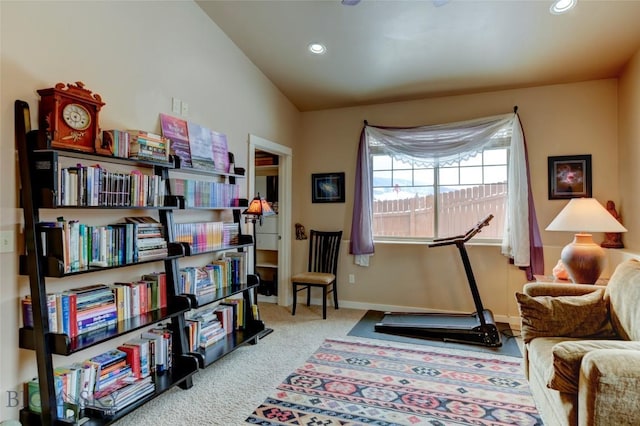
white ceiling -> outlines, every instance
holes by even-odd
[[[577,6],[565,15],[549,14],[550,0],[507,0],[497,1],[475,0],[451,0],[438,8],[431,0],[400,1],[362,0],[357,6],[343,6],[339,0],[231,0],[201,1],[196,2],[266,76],[302,111],[415,99],[439,96],[615,77],[626,62],[640,47],[640,0],[578,0]],[[307,45],[314,41],[326,44],[327,54],[316,57],[307,51]]]

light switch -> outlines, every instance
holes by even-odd
[[[182,107],[182,103],[179,99],[175,98],[172,98],[172,113],[179,115],[181,114]]]

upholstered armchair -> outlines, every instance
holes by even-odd
[[[523,293],[516,293],[520,313],[524,345],[523,364],[535,400],[545,424],[554,425],[640,425],[640,412],[635,408],[640,400],[640,261],[630,260],[618,265],[606,287],[580,284],[558,284],[530,283],[525,285]]]

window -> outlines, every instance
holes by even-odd
[[[410,229],[419,229],[423,235],[419,239],[456,236],[464,233],[484,217],[480,206],[486,203],[488,197],[496,196],[496,202],[487,213],[496,217],[489,228],[481,233],[484,238],[500,238],[501,253],[517,266],[528,268],[528,278],[544,270],[541,238],[538,231],[534,206],[531,202],[525,139],[515,107],[513,113],[449,123],[412,127],[394,127],[372,126],[365,121],[358,151],[350,243],[350,250],[356,264],[367,267],[371,255],[375,253],[374,222],[386,219],[395,213],[412,212],[405,206],[396,206],[396,212],[385,210],[374,219],[374,158],[377,170],[376,192],[400,191],[404,189],[431,188],[432,216],[426,216],[422,226],[416,219],[412,224],[405,213],[404,236],[384,236],[377,230],[378,238],[412,239]],[[457,202],[446,209],[446,201],[451,192],[459,195]],[[507,188],[503,201],[498,203],[500,193],[493,193],[493,188]],[[463,213],[469,209],[475,212],[472,222]],[[399,181],[402,175],[411,177],[411,184]],[[433,182],[422,176],[433,176]],[[400,204],[398,199],[387,204]],[[505,169],[506,181],[501,179]],[[430,232],[427,223],[433,225]]]
[[[428,167],[409,159],[399,160],[387,154],[372,154],[373,224],[373,236],[377,239],[420,239],[462,235],[478,221],[490,214],[495,215],[491,225],[475,238],[494,239],[502,238],[507,199],[508,150],[501,137],[499,142],[470,157],[460,154],[457,161],[449,162],[445,165]]]

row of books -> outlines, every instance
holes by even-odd
[[[202,222],[198,223],[178,223],[174,225],[174,235],[175,241],[188,244],[190,248],[191,253],[200,253],[215,250],[224,246],[225,242],[223,236],[223,222]]]
[[[163,373],[172,367],[172,334],[167,326],[158,326],[144,332],[137,338],[131,339],[114,349],[100,354],[84,361],[63,367],[55,367],[54,372],[58,413],[58,418],[65,419],[73,416],[77,418],[80,410],[87,409],[111,415],[155,391],[154,375]],[[29,409],[35,412],[41,412],[41,408],[37,402],[39,398],[32,398],[32,393],[38,392],[38,381],[35,379],[28,383],[29,395]]]
[[[210,346],[223,339],[235,330],[243,328],[245,315],[244,299],[238,298],[227,298],[218,305],[214,307],[203,309],[194,313],[185,319],[188,330],[188,343],[190,350],[195,352],[199,349],[205,349]]]
[[[142,275],[141,280],[127,283],[97,284],[55,293],[47,294],[47,307],[49,327],[49,332],[65,334],[72,338],[82,334],[113,326],[118,322],[156,310],[167,306],[166,274],[161,272]],[[23,321],[24,326],[30,328],[34,326],[32,301],[30,296],[26,296],[21,300]]]
[[[226,252],[219,258],[214,260],[207,265],[200,267],[188,267],[179,269],[179,292],[185,294],[192,294],[199,298],[205,298],[223,288],[241,284],[247,282],[247,272],[246,253],[242,252]]]
[[[64,273],[81,271],[90,267],[105,267],[125,265],[136,262],[166,258],[169,252],[163,225],[150,217],[126,217],[125,223],[97,226],[91,226],[75,220],[68,220],[60,217],[54,222],[41,222],[37,224],[37,230],[40,236],[43,256],[56,258],[62,262]],[[238,244],[240,231],[237,222],[203,222],[174,224],[175,241],[188,244],[192,254],[210,251]]]
[[[237,200],[240,198],[240,190],[239,185],[227,183],[174,178],[168,178],[170,194],[177,196],[184,196],[186,207],[232,207],[238,204]]]
[[[126,218],[127,223],[122,223],[100,226],[91,226],[75,220],[66,220],[61,216],[54,222],[42,222],[37,224],[37,229],[40,236],[43,256],[54,257],[62,262],[64,274],[84,270],[90,267],[106,267],[123,265],[145,260],[159,259],[167,256],[167,243],[164,237],[164,226],[151,218],[144,218],[145,223],[138,222],[138,218]]]
[[[37,224],[37,229],[39,233],[42,247],[42,255],[55,258],[61,261],[63,272],[67,273],[85,270],[90,266],[101,267],[124,265],[135,261],[134,226],[125,224],[117,224],[101,226],[92,226],[83,224],[76,220],[66,220],[61,216],[56,222],[42,222]]]
[[[60,169],[58,181],[58,205],[65,206],[143,206],[155,207],[163,205],[166,191],[166,182],[159,176],[145,174],[138,170],[134,170],[129,173],[110,172],[99,165],[87,166],[79,165]]]
[[[115,130],[106,130],[102,132],[102,145],[109,151],[104,153],[122,158],[129,158],[129,147],[130,139],[128,131],[113,129]]]
[[[169,161],[170,146],[170,140],[160,135],[145,131],[139,130],[127,130],[129,137],[129,158],[154,161],[167,162]]]

